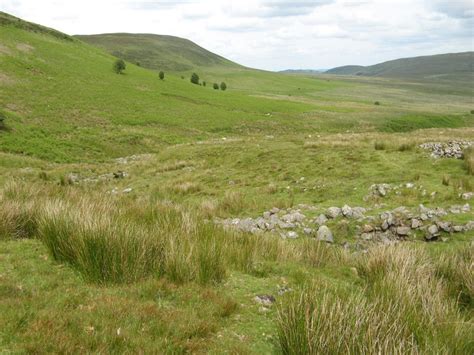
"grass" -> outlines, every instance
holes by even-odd
[[[8,128],[0,133],[0,348],[9,352],[112,352],[227,353],[296,353],[307,352],[402,353],[472,353],[472,231],[450,235],[444,232],[439,242],[425,243],[420,233],[398,247],[368,247],[356,237],[365,221],[336,219],[326,223],[334,234],[335,245],[322,244],[302,232],[297,240],[284,240],[272,234],[253,235],[222,228],[212,222],[217,218],[256,217],[273,208],[300,208],[310,221],[331,206],[364,206],[372,216],[403,205],[415,212],[420,203],[431,208],[465,204],[459,193],[472,191],[474,180],[466,168],[468,159],[431,159],[428,153],[415,147],[425,141],[472,140],[471,94],[454,82],[434,86],[394,80],[283,75],[227,65],[198,65],[194,70],[208,83],[225,81],[229,88],[224,92],[189,84],[189,72],[166,71],[165,80],[159,80],[158,73],[129,62],[123,76],[112,72],[114,57],[75,39],[65,39],[20,23],[0,24],[0,108]],[[367,197],[371,184],[384,183],[402,187],[384,197]],[[446,216],[446,220],[464,224],[472,219],[472,212]],[[254,300],[257,295],[273,295],[277,303],[266,308]]]
[[[474,175],[474,148],[472,147],[465,149],[464,153],[463,151],[464,159],[464,165],[469,175]]]
[[[441,261],[430,259],[424,250],[411,248],[403,246],[389,247],[384,246],[370,250],[368,255],[361,255],[356,262],[357,273],[366,285],[363,289],[354,290],[347,294],[341,292],[334,294],[318,287],[306,289],[288,298],[278,310],[278,326],[279,342],[284,354],[306,353],[317,354],[322,352],[337,353],[345,352],[374,354],[379,353],[428,353],[433,354],[449,352],[456,348],[461,353],[471,353],[474,346],[474,340],[472,336],[472,318],[463,316],[458,307],[468,299],[472,283],[467,275],[469,266],[465,264],[472,262],[472,250],[465,250],[461,257],[447,257]],[[442,277],[436,272],[437,268],[445,270]],[[460,271],[454,274],[454,268]]]

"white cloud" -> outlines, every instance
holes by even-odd
[[[66,0],[0,0],[0,10],[72,34],[86,34],[110,32],[123,32],[168,34],[187,38],[210,50],[242,64],[265,69],[306,68],[326,68],[347,64],[371,64],[395,58],[438,53],[474,50],[473,37],[473,0],[332,0],[290,1],[254,0],[190,0],[186,1],[156,0],[141,1],[87,0],[78,1]]]

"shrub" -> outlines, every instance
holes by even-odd
[[[374,105],[379,106],[380,104],[380,102],[379,101],[376,101],[375,100]]]
[[[113,67],[114,72],[118,74],[122,74],[125,69],[126,69],[126,65],[124,61],[121,59],[117,59],[114,64]]]
[[[6,116],[0,111],[0,130],[4,130],[6,128],[5,123]]]
[[[402,152],[406,151],[410,151],[413,150],[414,145],[412,144],[402,143],[404,144],[402,144],[398,147],[398,151]]]
[[[466,149],[465,149],[463,153],[464,165],[469,175],[474,175],[474,147],[470,147]]]
[[[376,150],[385,150],[386,148],[386,144],[383,142],[376,141],[374,144],[375,151]]]
[[[203,81],[202,84],[202,86],[206,87],[207,84],[206,81]]]
[[[474,110],[472,110],[471,109],[470,114],[474,114]]]
[[[191,80],[190,78],[191,83],[198,85],[199,85],[199,81],[200,79],[198,74],[194,73],[191,76]]]
[[[162,70],[161,72],[160,70],[159,75],[160,80],[164,80],[165,76],[164,72]]]
[[[227,86],[225,82],[222,82],[220,85],[221,90],[224,91],[227,89]]]
[[[217,90],[219,89],[219,85],[216,83],[214,83],[213,86],[214,89]]]

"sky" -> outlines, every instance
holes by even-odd
[[[396,58],[474,50],[474,0],[318,0],[298,1],[242,0],[191,0],[187,1],[155,0],[130,1],[126,0],[0,0],[0,10],[33,22],[57,29],[68,34],[88,34],[121,32],[167,34],[187,38],[209,50],[241,64],[255,68],[271,70],[298,69],[326,69],[347,64],[369,65]]]

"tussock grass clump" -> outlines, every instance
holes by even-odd
[[[386,150],[387,147],[385,143],[384,142],[376,141],[374,144],[374,149],[377,150]]]
[[[446,251],[437,259],[436,273],[446,281],[450,294],[456,299],[459,306],[463,308],[472,309],[474,305],[474,278],[472,277],[474,265],[474,249],[470,246],[464,246],[464,248]]]
[[[221,282],[226,276],[226,266],[223,258],[221,236],[223,232],[213,225],[201,223],[193,216],[176,208],[155,208],[151,206],[139,209],[123,211],[114,209],[114,200],[93,200],[81,198],[73,204],[62,201],[52,201],[45,205],[44,212],[39,225],[39,236],[57,260],[67,262],[84,274],[87,279],[99,283],[112,283],[133,282],[151,276],[164,276],[175,282],[197,281],[203,283]],[[140,217],[135,220],[134,215]]]
[[[470,147],[466,149],[465,149],[463,153],[464,157],[464,165],[469,175],[474,175],[474,147]]]
[[[398,147],[398,151],[402,152],[409,151],[413,150],[414,148],[414,144],[402,143],[404,144],[402,144]]]
[[[465,306],[472,294],[472,251],[465,251],[460,254],[453,254],[440,261],[430,257],[424,250],[411,246],[384,246],[370,249],[366,256],[362,254],[356,257],[355,265],[357,272],[363,283],[361,288],[352,289],[349,294],[339,291],[334,296],[327,287],[315,285],[289,296],[278,308],[277,323],[279,343],[284,354],[319,354],[323,353],[380,354],[450,353],[454,348],[461,353],[473,353],[472,323],[461,314],[459,306],[462,299]]]
[[[349,296],[335,296],[329,293],[319,294],[316,289],[309,289],[291,297],[279,307],[277,318],[278,340],[284,354],[389,354],[404,354],[417,353],[417,346],[413,335],[403,321],[401,310],[396,303],[388,306],[382,301],[370,302],[357,291]]]

